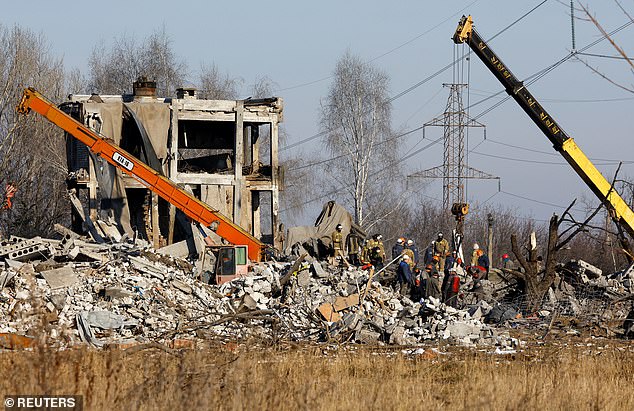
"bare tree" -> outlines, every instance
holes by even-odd
[[[530,312],[535,312],[541,307],[542,301],[546,293],[554,281],[556,276],[555,272],[558,235],[558,229],[561,222],[557,215],[553,215],[550,220],[549,225],[546,260],[544,268],[540,264],[537,245],[530,240],[528,247],[527,246],[528,254],[526,258],[518,245],[516,234],[511,235],[511,242],[512,250],[523,271],[504,269],[504,271],[513,275],[522,282],[527,300],[527,310]]]
[[[619,55],[621,59],[629,65],[630,70],[634,70],[634,62],[627,54],[624,50],[612,37],[605,29],[597,18],[592,13],[589,8],[579,2],[578,4],[585,15],[587,20],[593,24],[604,38],[606,38]],[[577,59],[580,61],[593,72],[616,87],[634,94],[634,88],[630,85],[625,85],[621,82],[607,75],[598,68],[594,67],[577,55]],[[632,15],[628,12],[618,0],[614,0],[617,6],[624,15],[632,22],[634,22]]]
[[[199,77],[199,83],[200,97],[205,99],[230,100],[238,99],[239,89],[243,83],[243,79],[236,77],[232,77],[228,74],[222,74],[215,63],[208,65],[203,63],[201,67],[201,73]]]
[[[347,51],[338,62],[334,72],[334,80],[330,87],[328,96],[322,104],[320,124],[325,136],[323,141],[333,156],[344,155],[341,160],[328,163],[327,171],[330,179],[330,185],[339,191],[339,196],[344,202],[351,202],[356,224],[366,225],[368,207],[371,194],[384,194],[394,181],[387,176],[399,168],[396,161],[397,151],[393,145],[381,145],[382,142],[389,139],[391,134],[391,106],[388,94],[389,79],[388,75]],[[386,198],[372,200],[374,204],[385,203]],[[381,217],[378,211],[375,216]]]
[[[15,107],[19,101],[24,87],[33,86],[54,100],[59,99],[64,95],[65,76],[62,60],[51,56],[45,37],[19,27],[8,28],[0,25],[0,88],[3,92],[0,96],[0,194],[7,182],[13,183],[18,189],[12,209],[0,211],[0,225],[5,233],[27,236],[50,233],[54,222],[62,222],[68,211],[65,195],[66,162],[63,135],[61,131],[42,119],[35,116],[24,117],[15,113]]]
[[[264,75],[256,78],[255,82],[251,85],[250,90],[250,94],[252,98],[264,98],[273,96],[273,91],[278,85],[268,76]]]
[[[109,50],[103,41],[94,48],[89,60],[89,86],[92,92],[107,94],[122,94],[131,92],[133,82],[140,76],[145,76],[150,79],[157,81],[157,94],[165,96],[172,95],[177,87],[183,84],[187,69],[185,62],[176,56],[171,41],[164,27],[152,34],[139,43],[135,38],[124,35],[115,41]]]

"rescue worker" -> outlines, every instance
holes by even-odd
[[[369,258],[370,262],[376,269],[380,269],[383,267],[385,259],[385,255],[383,242],[381,241],[382,237],[380,234],[375,234],[373,237],[372,247],[369,250]]]
[[[333,251],[333,259],[332,264],[334,265],[337,261],[338,256],[343,260],[344,259],[343,246],[343,237],[342,230],[343,228],[341,224],[337,224],[335,231],[331,235]]]
[[[481,251],[479,249],[479,245],[476,243],[474,243],[473,246],[473,251],[472,253],[470,265],[472,266],[476,266],[477,265],[477,261]]]
[[[404,247],[404,239],[401,237],[396,240],[396,244],[392,247],[392,259],[396,258],[403,253]]]
[[[410,265],[410,266],[413,270],[415,264],[414,259],[414,253],[412,249],[405,247],[403,251],[404,254],[409,256],[409,260],[408,261]]]
[[[430,264],[432,261],[434,250],[434,241],[432,241],[428,247],[425,250],[423,262],[424,265]]]
[[[432,265],[434,269],[438,271],[439,267],[439,257],[436,255],[434,255],[430,264],[427,265]]]
[[[511,270],[517,270],[521,272],[524,270],[522,268],[517,266],[511,259],[509,255],[510,254],[505,253],[502,257],[502,267],[500,268]]]
[[[413,255],[413,265],[415,266],[418,264],[419,260],[419,254],[418,249],[412,239],[408,239],[407,242],[406,248],[411,250]]]
[[[399,293],[403,296],[410,296],[412,287],[414,285],[414,281],[412,273],[410,266],[410,258],[406,253],[401,260],[397,269],[397,281],[399,285]]]
[[[449,245],[446,239],[443,238],[443,233],[439,232],[436,240],[434,243],[434,255],[438,256],[439,266],[438,268],[440,272],[444,272],[445,260],[449,252]]]
[[[502,256],[502,268],[511,269],[512,269],[511,265],[512,263],[508,254],[506,253],[505,252]]]
[[[480,266],[470,266],[467,271],[471,276],[473,280],[472,286],[469,292],[473,293],[479,300],[483,298],[484,294],[484,289],[481,283],[480,277],[483,270]]]
[[[446,257],[445,262],[444,268],[445,266],[445,268],[443,272],[445,275],[448,275],[450,269],[454,268],[456,264],[457,256],[457,251],[453,251]]]
[[[366,240],[362,252],[362,263],[367,264],[371,263],[370,262],[370,257],[371,251],[376,245],[374,238],[369,238],[371,239]]]
[[[348,255],[349,263],[355,266],[360,266],[359,254],[360,246],[360,239],[358,235],[352,232],[347,236],[346,243],[346,250]]]
[[[379,246],[380,256],[382,261],[385,262],[386,258],[385,247],[383,242],[382,239],[383,238],[381,234],[377,234],[375,235],[375,239],[377,246],[378,248]]]
[[[478,258],[477,263],[478,266],[483,268],[485,270],[484,271],[481,276],[481,279],[486,280],[488,280],[488,275],[490,266],[490,262],[487,254],[482,251],[484,250],[479,250],[480,254]]]
[[[425,293],[425,298],[433,297],[440,300],[442,296],[441,291],[441,286],[438,272],[432,264],[428,264],[425,268],[426,273],[428,278],[426,282]]]
[[[412,301],[419,301],[424,295],[424,277],[422,273],[420,268],[416,267],[413,271],[414,285],[411,293],[411,297]]]
[[[458,295],[460,290],[460,278],[457,274],[456,268],[452,267],[448,269],[448,273],[443,280],[442,290],[443,302],[449,306],[456,308],[457,304]]]

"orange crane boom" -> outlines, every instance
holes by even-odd
[[[105,138],[62,111],[33,88],[24,89],[23,96],[17,108],[18,113],[27,114],[32,110],[40,114],[52,123],[59,127],[87,146],[94,154],[98,155],[125,173],[132,176],[147,188],[156,193],[162,198],[175,206],[191,219],[209,228],[231,244],[248,246],[248,256],[251,261],[261,261],[265,245],[246,231],[218,211],[213,209],[184,190],[115,144],[108,142]]]

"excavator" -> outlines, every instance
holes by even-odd
[[[209,237],[205,236],[205,242],[213,251],[216,257],[215,277],[216,283],[221,284],[239,276],[247,275],[249,260],[256,262],[262,260],[266,245],[250,234],[218,211],[213,209],[162,175],[103,136],[79,122],[64,112],[34,89],[26,88],[16,111],[22,114],[28,114],[31,110],[36,112],[87,146],[91,152],[101,157],[124,173],[133,177],[150,190],[182,211],[185,215],[198,224],[208,228],[232,245],[214,245]]]
[[[630,237],[634,239],[634,213],[630,207],[617,192],[614,187],[602,174],[571,138],[541,105],[523,84],[515,76],[474,29],[472,16],[462,16],[452,40],[457,44],[467,44],[504,87],[506,91],[518,104],[551,142],[555,150],[559,152],[608,210],[610,216],[615,223],[619,232],[619,239],[629,260],[634,259],[631,253],[628,239],[623,234],[624,230]]]

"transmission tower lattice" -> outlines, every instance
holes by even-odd
[[[434,126],[443,127],[444,133],[444,158],[443,165],[416,172],[408,177],[415,178],[443,178],[443,207],[446,212],[450,212],[453,203],[466,203],[465,179],[497,179],[499,184],[500,178],[468,166],[467,161],[467,153],[465,149],[466,133],[466,127],[473,127],[483,128],[486,137],[485,125],[469,117],[464,109],[462,99],[462,90],[467,84],[442,84],[451,89],[444,114],[428,122],[423,125],[423,139],[426,127]]]

